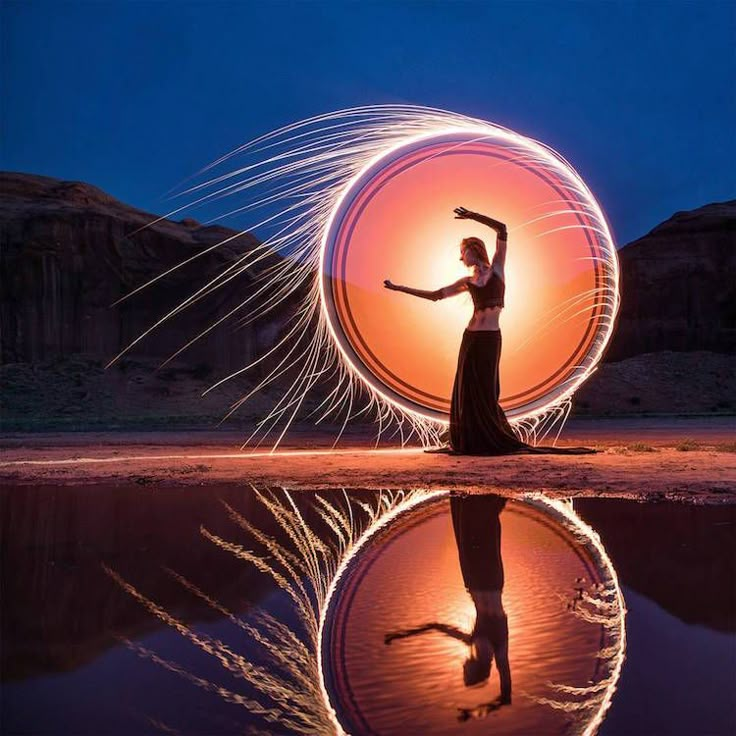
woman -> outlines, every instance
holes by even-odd
[[[501,689],[501,702],[507,704],[511,702],[511,679],[508,655],[508,622],[502,599],[504,584],[504,571],[501,553],[501,528],[499,516],[507,500],[495,494],[464,496],[451,495],[450,503],[453,526],[463,580],[476,608],[476,621],[471,637],[472,655],[464,664],[464,681],[467,687],[481,684],[488,679],[494,656],[498,667]]]
[[[500,388],[499,368],[502,342],[499,321],[500,311],[504,307],[505,279],[504,269],[507,247],[507,225],[490,217],[459,207],[454,210],[456,219],[471,219],[491,227],[497,234],[496,250],[492,262],[489,261],[485,245],[480,238],[469,237],[462,240],[460,258],[466,266],[473,269],[473,273],[435,291],[427,291],[393,284],[389,279],[384,281],[384,287],[435,301],[469,291],[474,304],[474,313],[463,334],[451,399],[449,435],[449,446],[438,449],[449,454],[494,455],[517,453],[546,453],[569,454],[595,453],[595,449],[579,447],[532,446],[520,440],[514,433],[499,404]]]
[[[450,498],[450,510],[462,577],[465,587],[475,606],[476,618],[472,632],[468,634],[451,625],[435,622],[386,634],[384,640],[387,645],[394,641],[435,631],[457,639],[468,645],[470,653],[463,665],[463,681],[466,687],[481,687],[487,684],[495,658],[499,675],[500,696],[491,702],[482,704],[473,709],[461,709],[461,720],[480,715],[512,702],[512,685],[508,649],[509,636],[507,615],[503,604],[504,570],[501,549],[501,533],[500,514],[506,503],[506,499],[496,494],[483,494],[468,496],[453,494]]]

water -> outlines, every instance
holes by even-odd
[[[447,493],[349,491],[318,494],[241,486],[168,489],[140,486],[4,488],[2,492],[2,721],[4,734],[129,734],[331,733],[340,725],[352,733],[645,734],[730,734],[736,730],[736,508],[578,498],[572,506],[539,499],[455,500],[455,524]],[[471,688],[464,685],[463,672],[478,611],[501,611],[505,612],[509,636],[493,636],[496,647],[488,678]],[[489,589],[503,572],[503,594],[470,595],[465,580]],[[508,649],[509,705],[500,701],[504,641]]]

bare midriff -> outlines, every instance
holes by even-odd
[[[499,316],[503,307],[487,307],[475,310],[466,329],[471,331],[484,330],[499,330]]]

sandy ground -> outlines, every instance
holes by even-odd
[[[417,447],[401,448],[396,441],[375,448],[375,429],[366,427],[341,438],[335,450],[330,449],[337,432],[295,427],[274,453],[268,447],[239,449],[248,432],[105,433],[6,435],[2,440],[0,482],[15,486],[37,485],[122,484],[181,486],[214,486],[249,483],[259,486],[280,486],[297,490],[353,488],[416,488],[451,489],[475,492],[492,490],[541,491],[560,497],[609,495],[654,500],[667,498],[706,503],[736,502],[736,450],[733,418],[580,420],[567,423],[558,445],[584,445],[601,450],[596,455],[471,457],[430,454]]]

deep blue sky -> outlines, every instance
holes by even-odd
[[[407,103],[441,107],[493,121],[545,142],[561,153],[583,176],[605,211],[619,245],[640,236],[676,211],[736,197],[736,3],[731,0],[587,2],[349,2],[301,1],[184,2],[120,0],[85,2],[2,0],[2,168],[90,182],[128,203],[158,214],[174,208],[163,193],[211,161],[250,138],[296,120],[332,110],[362,104]]]

